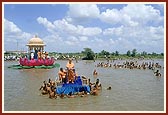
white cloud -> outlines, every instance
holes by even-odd
[[[163,22],[163,18],[160,14],[160,11],[156,9],[155,10],[152,6],[141,4],[128,4],[127,6],[123,7],[124,8],[119,10],[117,9],[106,9],[106,11],[101,13],[100,16],[100,20],[107,23],[115,25],[119,24],[121,25],[134,26],[138,26],[139,24],[144,25],[148,24],[149,23],[153,24],[158,25],[158,24]]]
[[[77,44],[75,42],[71,41],[65,41],[66,44],[72,46],[76,46]]]
[[[123,31],[124,27],[125,26],[119,26],[121,27],[112,28],[108,28],[103,31],[103,34],[106,35],[110,35],[121,36],[122,35],[124,30]]]
[[[37,21],[39,24],[43,24],[44,26],[45,27],[46,27],[49,32],[53,33],[53,31],[55,28],[55,27],[51,22],[46,19],[48,18],[39,17],[38,16]]]
[[[98,17],[100,12],[98,7],[96,6],[98,5],[92,4],[70,4],[69,7],[68,16],[72,18],[97,18]]]
[[[69,40],[73,42],[78,42],[78,40],[75,36],[71,36],[66,39]]]
[[[111,24],[115,25],[120,24],[124,25],[137,26],[138,24],[139,23],[132,20],[131,21],[131,17],[125,13],[121,13],[123,12],[121,10],[113,9],[106,9],[106,11],[101,13],[100,18],[101,21]]]
[[[47,30],[51,30],[47,32],[52,35],[50,35],[46,37],[44,37],[48,44],[52,42],[48,42],[51,41],[53,41],[53,43],[57,43],[57,42],[61,43],[65,43],[63,44],[67,46],[65,47],[79,46],[82,50],[82,45],[84,48],[85,44],[80,42],[88,42],[89,39],[93,39],[94,35],[95,36],[101,35],[102,31],[102,29],[98,27],[85,27],[81,25],[74,25],[70,23],[65,19],[59,20],[55,20],[53,23],[47,20],[47,18],[38,17],[37,20],[40,23],[38,24],[42,24],[46,29]],[[59,38],[63,40],[62,41],[58,39],[55,38]],[[69,47],[68,49],[70,50]],[[46,40],[50,40],[48,41]]]
[[[129,15],[131,18],[131,19],[143,24],[146,24],[150,22],[153,23],[161,23],[159,22],[163,21],[163,17],[160,15],[160,11],[156,9],[155,10],[152,6],[141,4],[136,4],[132,5],[134,4],[131,4],[127,5],[127,6],[123,8],[122,13],[125,14]]]
[[[101,13],[100,18],[102,21],[112,24],[115,24],[121,22],[121,18],[120,11],[119,11],[116,9],[111,9],[113,10],[107,9],[106,10],[106,11]]]
[[[17,38],[18,39],[27,39],[32,35],[29,33],[23,32],[17,25],[12,22],[7,20],[8,19],[4,19],[4,32],[5,38],[11,38],[11,37],[15,39]]]
[[[21,33],[20,27],[19,29],[14,23],[9,21],[5,19],[4,20],[4,30],[5,34],[10,34],[8,33],[12,34],[10,33],[16,34]]]
[[[100,13],[99,9],[96,4],[70,4],[69,7],[69,11],[68,9],[67,16],[64,18],[69,22],[75,24],[85,24],[90,22],[94,19],[97,19],[99,17]]]
[[[48,35],[43,38],[45,43],[47,44],[48,43],[50,44],[55,43],[59,43],[64,41],[62,39],[59,35],[55,34],[50,34],[52,35]]]
[[[79,40],[82,42],[88,41],[88,37],[84,36],[79,36]]]
[[[101,28],[97,27],[88,27],[84,28],[83,26],[78,25],[77,28],[77,32],[79,35],[92,36],[98,35],[101,34],[102,31]]]
[[[111,37],[110,41],[110,45],[111,43],[112,45],[116,43],[115,42]]]
[[[74,25],[70,24],[64,19],[60,20],[58,20],[54,21],[54,23],[55,27],[59,30],[57,31],[63,31],[74,34],[77,30],[77,29]]]
[[[147,32],[146,34],[149,40],[155,41],[162,40],[163,40],[164,36],[164,28],[162,26],[156,27],[151,27],[153,26],[147,28],[147,30],[148,34]]]
[[[86,28],[80,25],[75,26],[75,25],[69,23],[64,19],[60,20],[58,20],[54,21],[55,27],[59,29],[60,31],[64,31],[70,34],[80,35],[89,36],[94,36],[100,34],[102,32],[101,28],[97,27],[86,27]]]
[[[24,46],[26,45],[28,41],[32,36],[30,33],[24,32],[15,24],[12,22],[6,19],[4,19],[4,38],[5,46],[5,50],[10,50],[8,49],[12,50],[16,50],[17,42],[20,48],[26,47]]]

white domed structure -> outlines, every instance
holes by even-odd
[[[28,43],[27,46],[29,47],[29,51],[34,49],[35,50],[41,50],[39,51],[44,50],[44,46],[46,46],[43,41],[43,40],[36,36],[32,38],[31,38]]]
[[[37,37],[33,37],[35,38],[31,38],[28,44],[31,45],[40,45],[45,44],[42,42],[44,41]]]
[[[46,46],[43,41],[43,40],[36,36],[32,38],[27,42],[29,43],[25,45],[28,46],[28,53],[24,58],[20,58],[19,63],[21,64],[19,65],[26,66],[33,66],[31,67],[44,65],[46,66],[50,66],[54,64],[54,58],[50,58],[48,57],[48,53],[44,51],[44,46]]]

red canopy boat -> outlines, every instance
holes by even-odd
[[[20,58],[19,63],[21,64],[19,65],[26,66],[42,66],[40,65],[50,66],[54,64],[54,58],[48,59],[50,58],[44,59],[33,59],[29,60],[28,58]]]

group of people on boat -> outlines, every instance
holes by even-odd
[[[77,76],[77,71],[76,73],[74,66],[75,68],[74,62],[73,64],[72,59],[69,59],[69,60],[66,65],[66,70],[62,68],[61,67],[58,73],[59,81],[62,83],[74,83],[74,82],[76,79],[78,75]]]
[[[61,93],[62,94],[57,94],[56,91],[57,85],[55,81],[50,79],[50,77],[47,83],[47,81],[43,81],[43,83],[39,89],[40,90],[42,95],[47,95],[50,97],[48,98],[54,99],[58,98],[56,97],[65,98],[65,97],[72,98],[77,96],[84,97],[88,95],[88,94],[96,96],[100,93],[99,92],[102,88],[102,86],[99,80],[100,79],[96,79],[96,80],[97,81],[92,83],[89,78],[88,80],[87,78],[87,82],[86,86],[87,84],[90,88],[90,93],[89,93],[85,91],[78,92],[74,94],[71,92],[69,94],[65,94]],[[111,90],[111,87],[110,87],[108,88],[107,89],[107,90]]]
[[[65,84],[69,84],[70,82],[72,85],[77,78],[78,77],[77,72],[76,73],[74,66],[75,68],[74,62],[73,64],[72,59],[69,59],[66,65],[66,69],[60,68],[59,72],[58,73],[59,79],[58,77],[59,82],[60,83]],[[71,98],[76,96],[76,94],[72,94],[72,92],[71,92],[68,94],[67,95],[62,93],[63,94],[56,94],[56,89],[58,84],[57,84],[58,82],[56,81],[54,81],[50,79],[47,81],[49,82],[43,81],[43,83],[39,90],[41,90],[41,94],[44,95],[48,94],[49,96],[49,98],[57,98],[58,95],[61,98],[67,97]],[[96,81],[92,83],[89,78],[87,78],[83,76],[82,77],[83,85],[86,80],[85,85],[88,85],[90,89],[90,93],[89,94],[94,95],[98,95],[100,89],[101,91],[102,87],[102,86],[99,79],[96,79]],[[89,92],[83,91],[81,92],[77,92],[77,95],[82,97],[87,95],[88,93]]]
[[[45,51],[35,50],[35,52],[31,52],[30,55],[30,59],[29,57],[30,60],[35,59],[49,59],[50,58],[48,54],[49,53]]]
[[[55,60],[53,59],[55,58],[50,58],[50,55],[49,57],[48,52],[43,51],[42,53],[39,49],[39,51],[35,50],[35,52],[31,52],[29,56],[28,54],[28,58],[26,55],[24,58],[20,58],[19,61],[20,65],[25,66],[41,66],[42,65],[49,66],[53,65]]]

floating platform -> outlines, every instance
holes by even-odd
[[[88,93],[90,93],[90,89],[89,85],[86,85],[82,84],[82,81],[79,75],[76,80],[75,79],[74,83],[65,83],[61,85],[56,87],[56,93],[59,94],[68,94],[72,93],[73,94],[84,91]]]
[[[40,66],[23,66],[19,64],[20,65],[14,65],[8,66],[8,68],[19,69],[33,69],[31,68],[40,69],[50,69],[58,67],[60,67],[60,64],[57,63],[49,66],[42,65]]]

